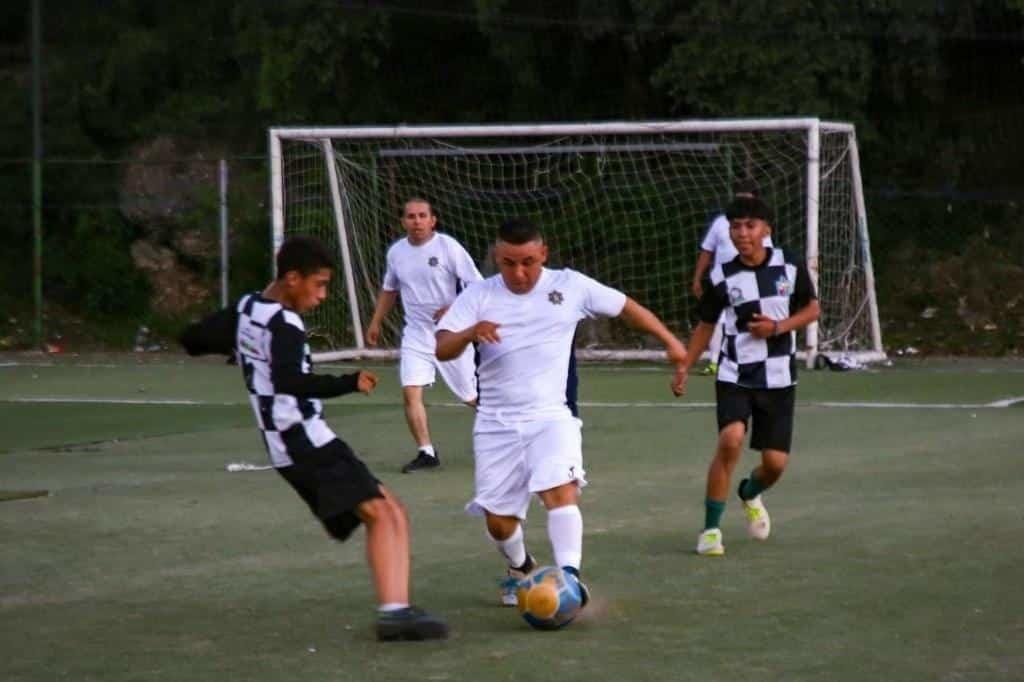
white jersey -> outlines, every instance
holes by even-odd
[[[459,332],[483,320],[499,324],[500,343],[479,343],[478,387],[479,391],[478,414],[503,419],[523,420],[571,415],[565,401],[572,344],[578,322],[582,319],[600,316],[619,316],[626,302],[626,295],[571,269],[555,270],[544,268],[534,288],[526,294],[514,294],[506,286],[500,274],[488,278],[464,291],[438,323],[438,329]]]
[[[713,266],[732,261],[738,254],[729,234],[729,222],[724,214],[719,214],[711,223],[701,245],[702,250],[712,253],[714,257]],[[773,244],[770,236],[766,236],[762,242],[765,247],[772,248]]]
[[[426,243],[414,245],[404,238],[395,242],[388,250],[382,288],[387,291],[399,291],[405,320],[401,347],[433,354],[435,349],[435,327],[433,316],[439,309],[451,304],[461,289],[483,278],[472,259],[458,241],[446,234],[436,233]]]

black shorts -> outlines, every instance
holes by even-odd
[[[742,387],[729,382],[716,382],[717,418],[719,431],[734,422],[742,422],[746,429],[751,416],[753,423],[750,446],[754,450],[772,449],[789,453],[792,439],[795,398],[795,386],[776,389],[755,389]]]
[[[343,541],[362,523],[355,510],[362,503],[373,498],[382,497],[379,481],[343,440],[337,439],[305,455],[292,456],[293,465],[276,469],[278,473],[291,485],[321,522],[331,537]]]

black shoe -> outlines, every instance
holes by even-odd
[[[376,627],[376,633],[379,641],[416,641],[432,639],[446,639],[448,635],[448,627],[444,620],[417,607],[411,606],[399,610],[379,613]]]
[[[435,450],[435,456],[432,456],[423,451],[419,451],[415,458],[402,467],[402,473],[411,473],[420,470],[425,470],[440,467],[439,457]]]

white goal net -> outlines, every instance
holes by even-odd
[[[850,125],[807,119],[747,120],[553,125],[362,128],[276,128],[269,130],[274,251],[288,234],[314,234],[335,247],[343,268],[328,301],[306,319],[320,357],[368,357],[362,332],[372,312],[389,244],[404,235],[397,217],[404,201],[412,195],[430,200],[439,216],[438,229],[461,241],[485,275],[495,272],[489,253],[498,224],[510,216],[529,216],[539,225],[549,243],[552,266],[572,267],[621,290],[654,311],[678,334],[686,338],[697,319],[690,284],[701,240],[711,218],[728,203],[735,178],[751,177],[775,212],[774,242],[805,255],[817,284],[823,313],[820,322],[805,334],[810,357],[819,352],[843,354],[870,360],[883,358],[854,128]],[[614,321],[583,323],[577,338],[581,357],[637,358],[660,357],[658,346]],[[401,314],[391,315],[381,346],[392,350],[399,341]]]

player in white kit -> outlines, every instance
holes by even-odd
[[[374,313],[366,333],[366,342],[373,347],[379,342],[382,323],[400,295],[405,318],[400,351],[400,374],[406,420],[417,447],[417,455],[401,469],[405,473],[436,468],[440,463],[439,455],[431,440],[423,395],[424,386],[432,385],[438,372],[455,395],[468,405],[474,405],[477,396],[473,348],[469,348],[448,362],[439,362],[435,355],[435,323],[453,301],[460,290],[482,278],[471,257],[453,237],[436,231],[437,217],[428,201],[411,197],[403,206],[401,221],[407,236],[392,244],[386,255],[386,270]]]
[[[670,386],[676,395],[684,393],[686,377],[686,348],[654,314],[622,293],[571,269],[545,269],[548,251],[540,232],[527,219],[506,220],[499,230],[494,255],[500,273],[475,284],[460,295],[437,324],[437,357],[442,360],[459,356],[471,343],[477,343],[479,397],[473,433],[475,464],[475,495],[466,508],[469,513],[485,516],[487,531],[508,564],[508,577],[502,585],[502,603],[516,605],[515,582],[535,567],[534,560],[526,550],[521,522],[525,519],[531,496],[537,494],[547,510],[547,528],[556,563],[578,578],[581,564],[583,523],[578,503],[579,489],[586,485],[582,456],[581,423],[567,404],[575,401],[567,395],[574,333],[580,319],[596,317],[620,317],[630,326],[658,337],[676,369]]]

